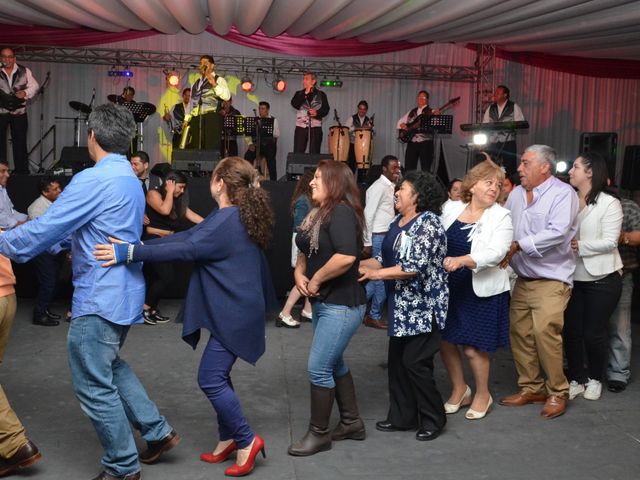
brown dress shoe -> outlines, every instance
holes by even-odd
[[[174,429],[160,441],[147,442],[147,450],[139,454],[139,459],[142,463],[149,464],[155,463],[163,453],[175,447],[180,442],[181,438]]]
[[[4,476],[17,470],[31,465],[39,461],[42,456],[35,444],[29,440],[26,444],[19,448],[15,454],[8,458],[4,458],[0,457],[0,476]]]
[[[379,329],[383,329],[386,330],[387,328],[387,323],[382,320],[383,319],[377,320],[373,319],[367,315],[364,320],[364,325],[368,327]]]
[[[104,471],[97,476],[91,480],[141,480],[141,473],[139,472],[122,476],[114,476]]]
[[[540,415],[547,419],[552,419],[561,415],[566,412],[567,403],[567,399],[556,395],[550,395],[547,399],[543,409]]]
[[[504,406],[522,406],[533,403],[537,404],[541,404],[545,402],[546,396],[544,393],[540,393],[536,394],[524,391],[521,391],[517,393],[500,399],[499,403]]]

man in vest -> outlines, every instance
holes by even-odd
[[[347,118],[344,125],[349,128],[350,140],[350,144],[348,158],[348,163],[351,169],[355,171],[356,167],[355,150],[354,146],[355,140],[355,129],[358,128],[373,129],[373,123],[371,118],[367,116],[368,108],[368,104],[365,100],[361,100],[358,104],[357,109],[357,113]]]
[[[488,144],[486,150],[491,156],[495,160],[504,167],[508,175],[514,174],[517,169],[517,155],[516,134],[514,130],[507,132],[497,132],[490,135]],[[485,112],[483,119],[483,123],[507,122],[512,121],[526,121],[520,108],[517,104],[510,100],[510,89],[503,85],[498,85],[494,94],[494,101]]]
[[[190,103],[191,91],[191,87],[187,87],[182,90],[182,101],[174,105],[172,111],[167,111],[163,117],[165,121],[170,123],[173,132],[172,143],[173,148],[178,148],[180,143],[184,120],[185,118],[185,113],[189,107]]]
[[[27,134],[28,124],[26,108],[26,101],[34,97],[40,87],[29,69],[16,63],[16,55],[12,48],[7,47],[0,50],[1,67],[0,72],[0,94],[1,98],[0,107],[0,161],[6,161],[7,157],[6,149],[7,135],[7,126],[11,130],[14,170],[17,174],[29,174],[27,142]]]
[[[417,170],[418,159],[420,159],[421,170],[426,172],[430,171],[434,153],[434,148],[433,135],[426,133],[416,133],[410,135],[405,153],[405,171]],[[397,128],[406,132],[413,130],[412,123],[416,121],[421,114],[427,116],[440,114],[439,109],[432,110],[429,105],[429,95],[427,91],[423,90],[418,92],[417,101],[417,106],[405,114],[397,123]],[[413,128],[419,128],[418,124]]]
[[[297,110],[296,117],[296,126],[294,134],[294,153],[304,153],[309,143],[309,153],[320,153],[322,141],[322,120],[329,112],[330,108],[326,94],[316,87],[317,80],[315,74],[310,72],[305,72],[303,76],[303,89],[296,91],[291,101],[293,108]]]

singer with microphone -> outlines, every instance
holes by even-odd
[[[190,108],[185,118],[185,123],[189,123],[191,138],[190,145],[192,149],[211,150],[220,150],[220,144],[223,124],[221,116],[217,113],[220,103],[230,99],[231,95],[226,80],[215,73],[215,65],[214,58],[210,55],[202,55],[199,66],[200,76],[191,87],[191,101]]]
[[[39,84],[34,78],[30,69],[16,63],[16,55],[12,48],[7,47],[0,50],[0,58],[2,65],[0,72],[0,163],[7,162],[6,144],[7,140],[7,127],[11,129],[14,171],[19,174],[29,174],[29,169],[27,143],[27,134],[28,124],[26,108],[26,101],[34,97],[38,90]]]
[[[296,126],[294,136],[294,153],[304,153],[309,142],[309,153],[320,153],[323,133],[322,132],[322,119],[330,112],[330,107],[325,93],[316,88],[316,77],[314,73],[309,72],[305,72],[303,76],[303,89],[296,92],[291,101],[291,105],[297,110],[296,117]]]

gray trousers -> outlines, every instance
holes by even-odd
[[[622,278],[622,289],[619,303],[610,318],[609,329],[609,359],[607,371],[607,376],[608,380],[620,381],[626,384],[631,376],[630,366],[632,342],[631,333],[631,311],[633,287],[633,281],[632,272],[625,272]]]

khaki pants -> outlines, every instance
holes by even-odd
[[[1,385],[0,386],[0,456],[8,458],[14,455],[16,451],[28,442],[24,432],[24,428],[9,404]],[[16,311],[16,296],[14,294],[3,297],[0,297],[0,363],[2,362]]]
[[[569,386],[563,371],[563,354],[562,333],[564,322],[564,312],[569,300],[571,291],[567,285],[559,281],[551,280],[525,280],[518,277],[512,296],[510,308],[510,338],[512,351],[518,376],[518,383],[521,390],[531,393],[545,393],[545,384],[542,374],[542,370],[546,375],[546,393],[567,398]]]

